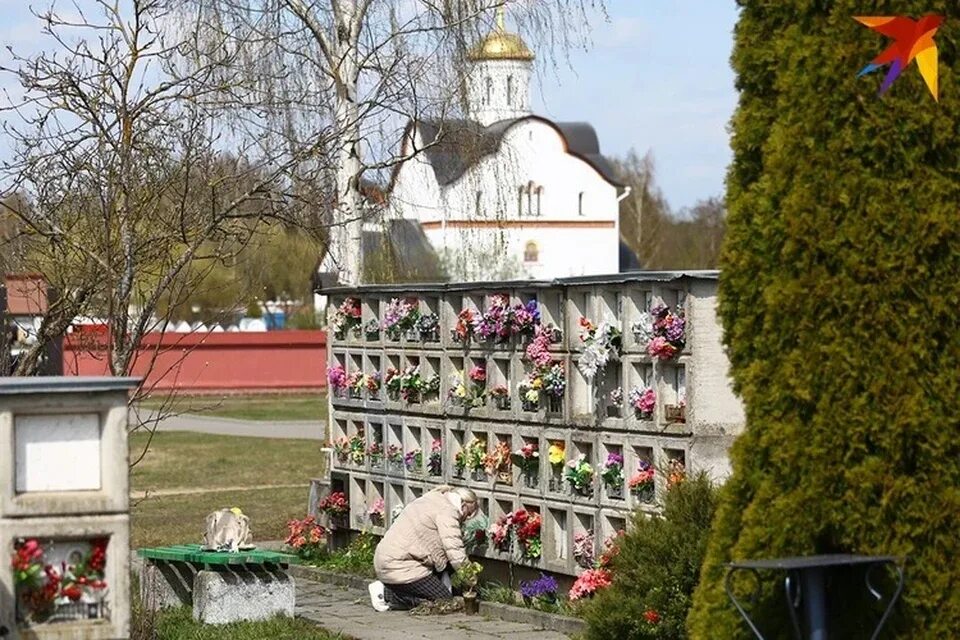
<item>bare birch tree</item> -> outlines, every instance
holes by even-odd
[[[44,51],[27,57],[14,54],[2,71],[16,76],[23,95],[6,97],[4,132],[14,148],[12,159],[0,169],[0,207],[18,231],[19,262],[42,274],[62,293],[42,318],[35,343],[22,355],[15,374],[30,375],[48,341],[63,334],[78,315],[104,317],[109,329],[109,369],[114,376],[130,374],[145,333],[166,327],[166,316],[156,314],[162,301],[167,308],[188,294],[211,266],[249,239],[264,221],[280,219],[302,222],[322,201],[323,181],[313,181],[308,189],[298,189],[289,178],[291,168],[309,162],[322,167],[329,139],[319,135],[290,153],[273,149],[221,124],[220,111],[238,103],[247,88],[237,63],[243,34],[233,33],[229,41],[212,39],[194,14],[192,30],[170,28],[185,18],[183,12],[165,0],[91,0],[66,4],[65,14],[55,6],[35,16],[43,25]]]
[[[259,81],[248,97],[264,117],[253,123],[294,153],[301,145],[309,145],[321,131],[332,135],[332,175],[337,201],[330,220],[332,259],[343,284],[359,285],[362,271],[361,236],[364,218],[360,183],[369,176],[382,178],[397,165],[423,150],[402,147],[403,130],[412,119],[449,117],[461,113],[468,47],[492,29],[495,11],[506,6],[524,37],[538,46],[542,65],[557,61],[570,47],[584,43],[587,10],[604,6],[600,0],[192,0],[206,22],[216,32],[214,39],[247,47],[243,62],[246,72]],[[257,34],[256,42],[232,43],[234,34]],[[303,105],[325,105],[327,109],[306,110]]]

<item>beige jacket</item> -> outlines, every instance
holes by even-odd
[[[385,584],[407,584],[425,578],[435,571],[443,571],[449,565],[456,569],[468,560],[463,546],[459,511],[443,492],[433,490],[410,503],[403,510],[377,546],[374,558],[374,567],[378,578]]]

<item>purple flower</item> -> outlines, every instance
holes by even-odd
[[[606,462],[606,466],[610,467],[615,465],[622,466],[624,460],[622,455],[614,453],[609,453]]]
[[[683,316],[677,315],[669,315],[670,321],[666,328],[666,337],[669,342],[674,343],[680,342],[684,340],[685,319]]]
[[[558,590],[558,584],[555,578],[541,573],[540,579],[521,582],[520,586],[520,590],[523,597],[532,599],[535,598],[555,598]]]

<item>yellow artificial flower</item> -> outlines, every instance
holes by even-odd
[[[467,392],[465,386],[461,384],[456,387],[455,393],[457,397],[462,398],[466,397]]]
[[[552,443],[549,448],[548,454],[549,463],[555,465],[564,463],[565,453],[565,445],[561,442],[557,443]]]
[[[532,387],[535,389],[541,389],[543,385],[543,383],[542,379],[538,377],[533,380]]]
[[[539,403],[539,391],[533,389],[529,389],[525,394],[525,400],[532,403]]]

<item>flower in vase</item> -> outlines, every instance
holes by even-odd
[[[332,515],[341,515],[345,514],[349,511],[346,496],[343,492],[333,492],[319,501],[317,507],[319,511]]]
[[[385,516],[385,504],[383,498],[377,498],[368,509],[368,515],[372,517],[370,518],[381,519]]]
[[[681,459],[670,459],[667,466],[668,466],[667,470],[668,474],[667,479],[667,489],[671,488],[684,481],[686,477],[685,465]]]
[[[438,476],[442,475],[442,454],[443,444],[441,439],[436,439],[432,441],[431,450],[428,462],[428,471],[431,476]]]
[[[553,362],[553,357],[549,350],[552,337],[548,331],[541,327],[525,349],[525,359],[538,368],[548,367]]]
[[[539,454],[536,443],[529,443],[524,445],[512,454],[513,458],[517,465],[526,474],[532,473],[537,468],[539,461]]]
[[[638,471],[628,480],[628,485],[631,490],[638,490],[653,485],[655,476],[655,472],[653,466],[645,460],[638,460]]]
[[[623,400],[623,392],[622,388],[618,387],[610,392],[608,398],[611,405],[618,407],[622,406]]]
[[[569,461],[566,476],[567,479],[573,487],[581,491],[585,490],[590,488],[595,473],[593,467],[587,461],[585,456],[581,454],[577,459]]]
[[[579,566],[588,569],[593,568],[595,563],[595,538],[592,529],[575,534],[574,543],[573,556]]]
[[[453,332],[459,342],[464,342],[475,333],[477,321],[475,312],[471,309],[467,308],[462,310],[458,315],[458,319]]]
[[[545,370],[542,377],[544,392],[550,396],[556,398],[562,397],[566,388],[565,372],[562,364],[558,363],[554,363],[550,368]]]
[[[542,523],[541,516],[537,513],[520,509],[512,514],[511,519],[517,541],[520,546],[521,555],[526,559],[535,559],[540,557],[542,553],[541,530]]]
[[[350,438],[349,445],[349,453],[351,461],[356,465],[362,465],[364,462],[366,447],[364,433],[360,431]]]
[[[372,394],[376,394],[379,391],[381,383],[381,377],[379,372],[375,371],[374,372],[365,376],[365,386],[368,392]]]
[[[609,587],[612,582],[612,575],[607,569],[588,569],[579,576],[570,590],[568,596],[571,601],[576,601],[592,595],[602,589]]]
[[[328,369],[328,380],[330,387],[336,394],[347,388],[347,373],[342,365],[337,364]]]
[[[402,450],[398,445],[392,444],[388,446],[386,454],[388,461],[395,464],[402,464],[404,458]]]
[[[493,475],[497,473],[509,471],[511,455],[509,446],[504,442],[498,442],[493,451],[486,455],[484,459],[484,467],[488,475]]]
[[[484,385],[486,381],[486,368],[482,365],[476,365],[471,368],[469,373],[469,377],[471,381],[480,386]]]
[[[656,395],[654,390],[650,387],[643,388],[639,387],[634,387],[630,392],[628,400],[634,411],[642,417],[648,417],[653,413],[656,403]]]
[[[611,488],[618,489],[622,487],[624,482],[623,469],[623,456],[616,453],[610,453],[602,466],[600,475],[606,485]]]
[[[621,331],[611,324],[604,322],[597,326],[585,318],[580,318],[580,325],[582,329],[580,339],[585,346],[578,365],[579,369],[588,380],[592,380],[596,375],[604,370],[610,361],[619,359],[621,344]]]
[[[562,442],[552,442],[548,450],[548,460],[551,465],[563,465],[565,461],[565,444]]]
[[[408,452],[404,456],[404,462],[405,466],[408,471],[418,471],[422,469],[423,465],[423,456],[422,452],[419,448]]]
[[[540,324],[540,314],[538,302],[535,300],[531,300],[523,304],[519,303],[512,308],[511,329],[514,334],[518,334],[531,335]]]

